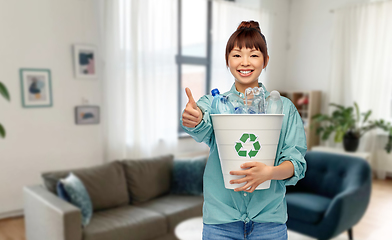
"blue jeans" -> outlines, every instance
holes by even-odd
[[[287,229],[286,224],[274,223],[259,223],[251,221],[247,223],[241,221],[236,222],[223,224],[203,224],[203,240],[238,240],[242,239],[247,240],[288,240]]]

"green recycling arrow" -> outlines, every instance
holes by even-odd
[[[255,134],[243,133],[239,140],[241,141],[237,142],[236,143],[234,147],[239,157],[245,157],[249,156],[249,158],[255,157],[261,148],[259,141],[256,139],[258,138]],[[249,150],[243,149],[243,145],[242,144],[247,142],[248,140],[252,143],[253,141],[253,149]]]

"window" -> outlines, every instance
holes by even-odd
[[[184,88],[189,87],[195,100],[208,93],[210,88],[211,68],[211,28],[212,22],[211,18],[212,8],[212,0],[178,0],[178,53],[176,57],[176,62],[178,66],[178,103],[178,107],[179,119],[188,100]],[[181,137],[185,132],[179,124],[178,131]]]

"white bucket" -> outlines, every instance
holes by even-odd
[[[211,114],[219,155],[222,169],[222,173],[224,178],[225,188],[229,189],[233,189],[244,186],[247,183],[235,184],[230,184],[230,180],[244,178],[246,175],[230,175],[230,171],[246,170],[240,167],[243,163],[256,161],[261,162],[269,166],[273,166],[274,164],[284,114]],[[268,189],[270,186],[270,179],[259,185],[255,190]]]

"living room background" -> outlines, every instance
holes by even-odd
[[[7,138],[0,140],[0,191],[0,218],[21,215],[23,206],[22,190],[23,186],[41,183],[40,173],[45,171],[67,169],[92,166],[113,160],[107,159],[105,146],[106,136],[105,116],[101,115],[101,124],[83,126],[74,124],[74,107],[83,104],[83,99],[87,99],[89,104],[103,106],[103,97],[105,90],[101,71],[105,68],[103,59],[98,56],[97,66],[98,78],[94,80],[85,80],[75,79],[73,74],[72,45],[76,43],[88,43],[98,47],[98,54],[102,47],[102,35],[100,28],[99,8],[94,0],[66,0],[4,1],[0,2],[0,28],[3,37],[0,41],[0,58],[1,74],[0,79],[7,87],[11,96],[11,102],[0,101],[1,121],[7,130]],[[327,111],[327,97],[329,89],[330,66],[333,17],[331,10],[349,5],[370,2],[366,0],[246,0],[238,0],[233,3],[243,7],[263,9],[271,14],[269,31],[271,35],[267,39],[271,44],[270,54],[271,60],[268,70],[267,90],[319,90],[323,91],[322,104],[322,113]],[[51,70],[52,76],[53,107],[28,109],[21,106],[19,70],[20,68],[43,68]],[[204,153],[209,149],[203,144],[199,144],[190,138],[180,138],[173,154],[180,156]],[[107,110],[102,109],[102,115]]]

